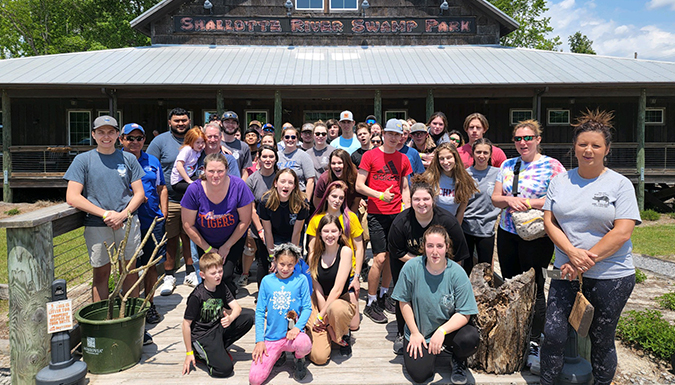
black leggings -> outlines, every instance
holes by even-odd
[[[223,275],[222,279],[225,283],[231,292],[233,296],[236,296],[237,285],[234,282],[234,272],[237,261],[241,259],[244,249],[246,239],[245,235],[231,247],[223,266]],[[201,257],[205,252],[199,247],[197,247],[198,251],[198,255]]]
[[[254,314],[252,310],[248,309],[242,309],[242,313],[225,329],[218,321],[206,334],[196,341],[191,342],[197,355],[206,362],[210,375],[214,377],[229,377],[233,372],[233,363],[230,357],[227,353],[227,348],[246,334],[250,330],[254,323]]]
[[[468,248],[470,257],[463,261],[463,268],[469,277],[474,264],[473,255],[475,249],[478,257],[478,263],[486,262],[491,264],[492,262],[494,251],[494,235],[487,237],[483,237],[475,236],[464,233]]]
[[[535,270],[536,293],[535,310],[531,333],[531,340],[537,342],[539,341],[543,328],[546,315],[546,300],[544,292],[544,277],[542,272],[542,268],[547,268],[553,255],[554,247],[553,243],[547,236],[530,241],[525,241],[517,235],[504,230],[500,227],[498,231],[497,245],[498,247],[498,254],[502,275],[504,279],[511,278],[527,271],[531,268]]]
[[[610,384],[615,374],[617,363],[617,357],[615,347],[615,334],[618,321],[622,311],[635,286],[635,274],[627,277],[603,280],[588,278],[583,278],[583,294],[595,308],[594,316],[589,332],[589,336],[591,343],[591,360],[595,384]],[[564,361],[564,353],[569,325],[568,318],[574,303],[579,286],[578,281],[552,280],[549,291],[548,309],[544,332],[545,336],[541,351],[541,384],[552,385],[554,380],[561,371]]]
[[[444,345],[448,350],[452,349],[453,356],[459,361],[464,360],[477,351],[480,340],[480,336],[475,326],[468,324],[459,329],[446,335]],[[422,354],[415,359],[411,357],[407,350],[409,343],[408,339],[404,339],[404,362],[406,370],[414,382],[421,383],[433,376],[435,369],[435,363],[437,356],[429,353],[428,349],[422,348]]]
[[[405,263],[396,258],[390,256],[389,260],[391,271],[392,277],[393,287],[395,287],[399,277],[401,271]],[[394,301],[395,303],[395,314],[397,325],[397,335],[402,336],[404,333],[404,329],[405,321],[402,314],[398,301]]]
[[[259,238],[255,238],[256,246],[257,248],[255,256],[258,263],[256,274],[256,279],[259,290],[261,283],[262,279],[269,273],[270,263],[268,259],[269,255],[267,247],[263,241]]]

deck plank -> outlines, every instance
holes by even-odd
[[[192,385],[226,381],[231,384],[248,384],[248,375],[251,363],[251,355],[255,342],[255,327],[229,349],[235,361],[235,374],[228,379],[212,379],[201,365],[187,376],[180,375],[186,352],[182,339],[181,328],[186,299],[192,290],[189,286],[179,284],[171,297],[155,296],[155,303],[163,319],[159,324],[147,326],[155,344],[143,347],[143,355],[139,364],[123,372],[103,375],[88,374],[89,385],[119,385],[124,384],[149,385],[185,384],[186,380]],[[396,331],[394,316],[388,315],[391,322],[386,325],[379,325],[364,316],[360,330],[353,333],[353,355],[343,359],[335,349],[328,365],[319,366],[309,363],[308,376],[299,383],[333,384],[385,385],[412,384],[403,366],[403,358],[392,353],[392,344]],[[482,384],[536,384],[540,379],[526,372],[509,375],[490,375],[472,372],[469,383]],[[266,384],[283,385],[298,383],[292,377],[291,359],[284,367],[274,369]],[[450,384],[450,359],[441,357],[437,363],[437,373],[430,384]],[[254,295],[258,288],[254,282],[239,292],[237,300],[243,308],[254,309]],[[184,272],[176,274],[178,282],[183,282]],[[361,313],[366,302],[360,300]],[[368,285],[362,284],[363,294]]]

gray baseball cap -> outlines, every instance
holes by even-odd
[[[98,128],[105,126],[109,126],[119,130],[118,124],[116,120],[116,119],[111,116],[105,115],[104,115],[95,119],[93,125],[93,129],[91,130],[95,130]]]
[[[393,132],[401,134],[403,134],[403,132],[402,125],[400,120],[395,118],[393,119],[389,119],[387,122],[385,127],[383,131],[386,132]]]

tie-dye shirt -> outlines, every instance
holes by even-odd
[[[564,167],[557,159],[549,157],[545,155],[541,155],[539,159],[529,163],[525,162],[521,162],[518,186],[518,196],[525,198],[541,198],[546,196],[549,184],[553,177],[562,172],[567,171]],[[502,191],[504,196],[513,196],[512,190],[515,164],[520,157],[509,159],[503,163],[496,181],[502,183]],[[514,234],[517,234],[511,215],[511,210],[507,208],[503,210],[500,222],[500,227],[504,230]]]

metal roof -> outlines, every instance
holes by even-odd
[[[0,60],[0,88],[36,87],[99,86],[108,87],[169,86],[231,87],[245,86],[270,87],[287,86],[300,88],[318,86],[383,87],[432,86],[478,86],[501,87],[531,85],[642,86],[675,85],[675,63],[493,46],[379,46],[372,47],[338,46],[327,47],[303,46],[214,46],[165,45],[51,55]]]

